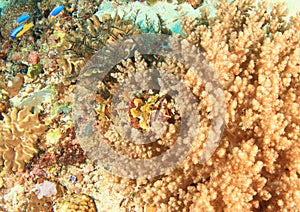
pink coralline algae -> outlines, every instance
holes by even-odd
[[[42,199],[45,195],[45,197],[50,197],[52,195],[56,195],[57,193],[56,184],[49,181],[44,181],[43,183],[35,185],[38,190],[38,199]]]

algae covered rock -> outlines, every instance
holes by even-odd
[[[36,64],[35,64],[29,67],[27,75],[32,79],[36,79],[40,73],[41,73],[43,69],[43,65],[39,63],[38,63]]]

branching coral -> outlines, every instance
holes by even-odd
[[[147,159],[161,153],[173,145],[176,135],[177,123],[169,118],[177,115],[176,110],[171,111],[172,101],[167,101],[163,115],[168,116],[169,125],[164,138],[156,143],[137,145],[133,142],[125,142],[122,137],[108,128],[111,116],[110,111],[111,96],[106,91],[115,91],[114,83],[122,83],[126,78],[149,68],[166,71],[175,75],[186,82],[197,100],[201,121],[199,128],[198,144],[194,146],[186,160],[170,173],[151,180],[145,179],[130,180],[122,178],[116,178],[125,197],[119,205],[137,211],[147,210],[170,211],[236,211],[240,210],[263,211],[297,211],[300,207],[300,146],[299,142],[300,130],[300,44],[299,36],[300,26],[300,14],[286,22],[283,4],[275,4],[270,8],[264,1],[256,4],[254,0],[231,1],[221,0],[216,5],[217,9],[216,16],[210,19],[206,11],[197,19],[188,19],[183,22],[182,28],[185,33],[184,37],[196,47],[201,49],[219,76],[226,98],[226,128],[219,147],[211,158],[204,164],[199,164],[199,155],[208,132],[210,107],[203,85],[189,72],[189,68],[173,59],[147,55],[136,54],[134,58],[127,59],[113,69],[108,80],[103,82],[108,88],[98,90],[96,101],[100,104],[95,113],[100,117],[98,126],[106,137],[110,146],[117,152],[132,158]],[[99,48],[125,35],[139,32],[132,24],[117,17],[113,18],[105,16],[100,20],[95,16],[84,22],[92,13],[84,11],[84,18],[73,18],[74,23],[83,22],[79,25],[66,22],[61,31],[55,30],[55,33],[67,33],[66,37],[60,36],[55,42],[61,39],[62,43],[58,51],[60,58],[58,62],[65,79],[75,80],[85,63]],[[6,171],[21,171],[37,151],[36,145],[47,127],[40,123],[37,113],[31,113],[30,108],[20,109],[14,108],[8,113],[3,115],[0,122],[0,163]],[[75,132],[73,128],[60,128],[63,135],[58,138],[59,144],[51,151],[39,155],[34,166],[38,170],[45,169],[40,177],[51,173],[51,166],[56,167],[55,176],[67,165],[86,163],[84,152],[75,139]],[[158,94],[149,93],[155,99],[150,101],[146,97],[148,91],[143,91],[142,95],[130,99],[131,106],[126,108],[130,123],[137,130],[148,130],[152,111],[157,105]],[[97,211],[92,198],[86,195],[71,195],[56,200],[55,211],[76,210],[86,210]],[[50,209],[52,201],[38,201],[37,197],[33,197],[27,209],[38,210],[40,202]],[[8,95],[2,91],[0,112],[8,112]],[[61,119],[51,119],[55,129],[62,126]],[[100,175],[90,181],[96,184],[87,184],[98,189],[96,182],[104,176]],[[7,196],[12,196],[17,189],[26,191],[20,186],[15,186]],[[62,22],[71,18],[63,15]],[[73,88],[61,84],[65,90]],[[57,23],[53,28],[59,28]],[[87,174],[86,179],[92,176]],[[78,1],[67,1],[73,3]]]
[[[227,102],[226,127],[220,146],[210,160],[203,165],[197,164],[196,150],[183,165],[170,174],[151,181],[143,180],[121,180],[129,199],[133,197],[135,204],[141,206],[150,205],[162,211],[216,211],[258,210],[272,211],[283,210],[296,210],[300,208],[299,201],[300,180],[299,175],[299,145],[300,127],[299,118],[300,108],[299,104],[300,94],[300,42],[299,38],[300,24],[300,13],[289,21],[285,21],[286,13],[282,4],[274,4],[269,11],[267,3],[263,2],[256,5],[255,1],[233,1],[229,5],[228,1],[222,0],[217,5],[217,16],[213,19],[206,19],[202,16],[197,20],[186,20],[183,24],[186,39],[196,46],[204,50],[204,54],[214,67],[224,88]],[[129,73],[133,70],[131,65],[124,70]],[[173,69],[179,66],[173,63]],[[199,145],[198,152],[202,149]]]
[[[38,113],[31,113],[29,106],[27,108],[20,110],[13,108],[9,114],[3,114],[5,120],[0,122],[1,129],[0,140],[0,152],[1,156],[0,160],[0,164],[4,166],[4,171],[23,171],[25,164],[29,162],[33,155],[38,152],[36,144],[39,140],[40,136],[44,133],[47,128],[45,125],[41,124],[38,117]]]
[[[99,106],[96,111],[99,117],[99,127],[109,142],[108,142],[111,147],[120,154],[124,154],[132,158],[150,158],[167,150],[174,142],[174,137],[178,134],[179,124],[179,117],[174,106],[174,101],[169,95],[161,96],[160,95],[159,91],[150,90],[132,94],[125,97],[130,103],[130,107],[119,105],[121,107],[119,111],[127,111],[129,115],[128,118],[136,134],[141,131],[149,133],[154,133],[150,131],[150,122],[154,126],[155,122],[158,117],[154,117],[160,112],[160,120],[163,120],[167,128],[159,133],[159,130],[155,131],[162,137],[155,142],[147,144],[135,145],[136,140],[124,141],[124,134],[116,132],[116,131],[109,128],[111,115],[111,99],[105,99],[104,95],[111,96],[116,91],[114,82],[112,81],[121,83],[126,78],[133,75],[139,71],[143,72],[147,70],[147,68],[158,68],[163,70],[167,69],[168,65],[162,66],[162,65],[148,62],[136,51],[134,59],[123,60],[121,64],[116,66],[109,77],[112,80],[100,86],[99,93],[104,96],[97,98]],[[183,65],[182,68],[178,68],[178,71],[186,72],[187,70]],[[110,95],[106,94],[110,91]]]

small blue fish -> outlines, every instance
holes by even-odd
[[[24,24],[23,24],[19,26],[18,26],[11,31],[10,36],[12,38],[16,38],[17,34],[23,30],[24,26]]]
[[[64,6],[62,5],[60,6],[55,7],[52,11],[51,11],[49,16],[51,17],[55,17],[56,16],[60,13],[61,13],[64,8]]]
[[[69,176],[71,177],[69,178],[71,182],[75,185],[77,182],[77,178],[73,176]]]
[[[34,26],[33,22],[31,22],[27,24],[24,24],[23,29],[15,35],[17,36],[15,37],[20,37],[21,36],[32,27]]]
[[[17,23],[21,23],[29,19],[30,17],[30,15],[28,14],[22,14],[22,15],[18,17],[17,22]]]

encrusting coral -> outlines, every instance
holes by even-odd
[[[39,140],[40,136],[47,130],[47,126],[41,124],[38,117],[38,113],[31,113],[29,107],[20,110],[14,107],[8,114],[1,114],[4,116],[4,120],[0,122],[1,129],[0,140],[0,164],[4,166],[4,171],[23,171],[26,163],[28,163],[34,154],[38,152],[36,145]]]
[[[219,77],[225,93],[227,106],[226,123],[226,128],[219,147],[211,158],[203,165],[198,164],[196,158],[192,154],[183,166],[175,170],[170,174],[151,181],[147,180],[133,180],[119,179],[129,200],[127,207],[133,203],[136,209],[142,208],[149,205],[161,211],[213,211],[262,210],[266,211],[295,210],[300,208],[299,150],[300,122],[300,41],[299,37],[300,25],[300,13],[286,22],[286,8],[280,3],[274,4],[269,10],[267,2],[260,2],[257,6],[255,1],[250,0],[229,2],[222,0],[216,5],[217,9],[216,17],[211,19],[200,17],[196,20],[187,19],[183,24],[186,39],[191,43],[204,50],[204,55],[213,66]],[[135,69],[135,64],[129,64],[126,68],[128,72]],[[178,68],[178,64],[172,63],[174,69]]]

